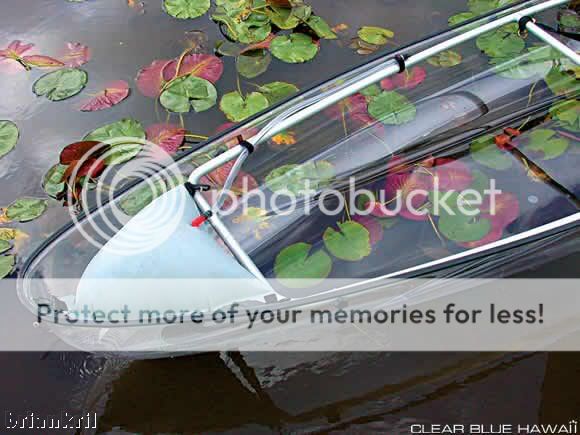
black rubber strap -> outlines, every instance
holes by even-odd
[[[407,56],[405,55],[396,55],[395,57],[395,61],[396,61],[399,67],[399,73],[401,73],[405,71],[406,69],[406,62]]]
[[[240,146],[241,146],[247,149],[249,154],[253,153],[255,149],[254,145],[249,142],[245,140],[244,140],[242,136],[238,136],[237,138]]]
[[[194,197],[197,192],[208,191],[212,188],[210,186],[206,184],[195,184],[188,182],[187,181],[184,185],[189,194],[193,197]]]
[[[523,16],[518,22],[519,33],[524,35],[527,31],[527,24],[531,22],[535,24],[535,20],[532,17],[528,16]]]

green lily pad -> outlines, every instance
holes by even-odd
[[[271,55],[267,50],[263,49],[253,50],[249,52],[241,54],[236,58],[236,67],[239,74],[246,78],[254,78],[265,72],[268,68],[271,62]]]
[[[0,279],[1,279],[9,275],[12,271],[14,267],[15,261],[15,257],[11,255],[7,256],[0,256]]]
[[[504,26],[494,31],[485,34],[477,38],[476,43],[477,47],[491,57],[503,57],[503,58],[515,56],[523,51],[525,47],[525,41],[518,35],[518,25],[514,23]]]
[[[380,121],[385,124],[392,125],[400,125],[412,121],[416,115],[416,107],[403,95],[395,91],[384,91],[376,97],[373,97],[368,106],[368,112],[373,118]]]
[[[274,104],[282,100],[299,91],[298,87],[290,83],[282,82],[272,82],[259,87],[259,91],[267,98],[270,104]]]
[[[5,120],[0,122],[0,158],[1,158],[10,152],[16,145],[19,138],[19,132],[18,127],[14,123],[10,121]]]
[[[383,45],[387,43],[389,39],[394,38],[394,32],[388,29],[380,27],[374,26],[364,26],[359,29],[357,33],[360,39],[367,43],[377,45]]]
[[[283,284],[288,287],[295,287],[312,286],[317,284],[329,275],[332,267],[332,261],[326,252],[321,250],[311,254],[312,246],[309,244],[301,242],[289,246],[281,250],[275,260],[274,271],[277,279]],[[297,280],[308,280],[307,282],[303,281],[294,281]]]
[[[4,240],[0,240],[0,254],[2,254],[11,249],[12,246],[11,246],[10,242]]]
[[[132,119],[122,119],[122,120],[97,128],[84,137],[83,141],[94,141],[112,144],[111,150],[107,154],[104,162],[110,165],[124,163],[137,155],[141,150],[143,145],[140,141],[132,142],[131,139],[145,139],[146,134],[140,122]]]
[[[283,35],[275,37],[272,41],[270,47],[273,56],[287,63],[299,63],[308,61],[314,58],[318,52],[318,45],[314,42],[310,36],[299,33],[294,33],[289,35]]]
[[[249,93],[244,98],[237,90],[223,95],[220,102],[220,109],[230,121],[239,122],[261,111],[266,109],[269,105],[268,99],[262,93],[256,92]]]
[[[188,113],[192,107],[195,112],[201,112],[209,109],[215,105],[217,100],[217,93],[216,89],[212,83],[202,78],[191,75],[188,75],[172,81],[170,85],[160,94],[160,101],[161,105],[171,112],[182,113]]]
[[[82,70],[74,68],[64,68],[59,70],[49,73],[39,78],[33,85],[33,92],[38,96],[43,96],[52,101],[60,101],[71,97],[78,94],[86,85],[88,80],[88,76],[86,72]]]
[[[550,113],[553,118],[558,121],[558,126],[570,131],[576,132],[580,132],[580,102],[574,99],[558,103],[552,106],[550,110]]]
[[[469,0],[468,5],[470,12],[479,15],[485,14],[494,10],[505,6],[517,0]]]
[[[289,192],[297,196],[303,195],[305,191],[312,190],[316,191],[328,185],[335,174],[334,166],[330,163],[326,161],[321,161],[317,162],[308,162],[300,165],[296,164],[290,164],[281,166],[273,170],[266,176],[265,181],[266,186],[274,192]]]
[[[164,8],[167,13],[172,16],[179,19],[192,19],[203,15],[210,9],[210,0],[164,0]]]
[[[224,1],[220,0],[216,2],[217,7],[211,17],[215,21],[223,25],[228,36],[232,40],[248,44],[260,42],[267,38],[271,32],[270,17],[264,13],[251,12],[248,16],[248,11],[253,10],[262,10],[266,5],[265,1],[261,0],[247,1],[249,0],[237,1]]]
[[[5,211],[5,215],[9,220],[21,222],[26,222],[31,221],[41,216],[47,210],[47,201],[43,199],[33,198],[22,198],[17,200],[7,207]]]
[[[472,142],[470,148],[471,156],[476,161],[484,166],[498,170],[505,170],[511,168],[513,163],[512,159],[509,155],[498,148],[494,140],[494,136],[490,135],[486,135]]]
[[[443,68],[452,67],[458,65],[462,62],[462,57],[457,51],[451,50],[447,50],[442,52],[437,55],[430,58],[427,61],[430,65],[438,67],[445,67]]]
[[[294,8],[286,8],[271,6],[267,11],[272,23],[279,28],[283,30],[288,30],[293,29],[298,26],[301,22],[300,17],[294,13]],[[308,9],[307,14],[309,15],[311,11],[311,7],[307,7]]]
[[[356,222],[349,221],[344,223],[336,223],[341,231],[337,231],[331,227],[327,228],[323,235],[324,244],[331,254],[340,259],[348,261],[359,261],[371,254],[370,234],[368,230],[362,225]]]
[[[578,80],[573,72],[559,66],[554,66],[545,77],[544,79],[550,89],[554,94],[559,95],[573,94],[578,91],[579,87]]]
[[[65,182],[62,180],[65,172],[68,167],[67,165],[57,164],[48,170],[44,177],[43,182],[43,189],[49,197],[56,198],[65,188]]]
[[[463,12],[454,15],[449,18],[448,21],[449,26],[455,26],[464,22],[472,19],[476,17],[476,14],[475,14],[471,12]]]
[[[559,16],[558,19],[560,26],[570,29],[580,29],[580,17],[573,9],[567,9],[569,10],[562,11]]]
[[[565,138],[557,136],[555,130],[545,129],[539,129],[532,131],[529,135],[529,142],[525,147],[525,151],[543,152],[543,160],[549,160],[557,157],[564,153],[569,146],[569,140]]]
[[[442,235],[455,242],[472,242],[480,240],[488,234],[491,230],[491,222],[487,219],[474,216],[466,216],[460,213],[450,214],[442,212],[438,220],[438,228]]]
[[[380,87],[375,84],[373,84],[361,90],[360,93],[361,94],[366,97],[375,97],[379,95],[382,91]]]
[[[448,213],[447,208],[454,213],[458,214],[462,214],[462,210],[475,214],[479,214],[479,209],[474,205],[472,205],[468,202],[474,200],[473,196],[463,192],[451,191],[443,192],[445,191],[430,191],[428,197],[428,207],[429,213],[435,216],[439,216]],[[435,204],[438,199],[439,204],[435,205]]]
[[[319,38],[326,39],[337,39],[337,35],[334,32],[330,26],[325,20],[318,16],[313,15],[305,22],[316,34]]]
[[[472,183],[469,187],[469,189],[473,189],[483,195],[485,190],[490,188],[490,180],[488,176],[483,172],[477,169],[471,169],[472,180],[473,179]]]
[[[528,79],[532,77],[544,78],[553,66],[553,60],[552,51],[549,46],[542,46],[538,47],[532,47],[528,49],[528,53],[515,59],[512,57],[496,57],[490,59],[490,63],[497,66],[495,70],[500,76],[512,79]]]

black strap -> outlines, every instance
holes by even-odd
[[[188,182],[187,181],[184,185],[189,194],[193,197],[194,197],[197,192],[208,191],[211,189],[211,186],[206,184],[195,184]]]
[[[247,150],[249,154],[253,153],[255,149],[254,145],[244,139],[243,139],[242,135],[237,137],[239,145],[247,149]]]
[[[523,16],[518,22],[519,34],[524,36],[527,32],[527,24],[531,22],[532,23],[536,23],[535,19],[529,16]]]
[[[395,56],[395,60],[397,63],[399,67],[399,73],[401,73],[405,71],[406,69],[406,61],[407,57],[408,56],[399,54]]]

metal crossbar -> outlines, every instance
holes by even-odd
[[[258,133],[247,141],[256,146],[285,130],[320,112],[330,106],[380,80],[402,72],[406,67],[410,67],[426,60],[442,52],[510,23],[523,23],[528,31],[564,55],[577,65],[580,65],[580,56],[573,50],[535,24],[531,16],[542,11],[568,3],[571,0],[549,0],[502,17],[467,31],[410,56],[406,57],[391,58],[372,70],[365,76],[351,80],[329,91],[325,94],[300,102],[298,110],[294,108],[277,116]],[[223,240],[237,260],[256,277],[267,284],[267,281],[256,265],[239,244],[219,217],[218,213],[213,213],[209,221],[216,232]],[[195,169],[189,177],[189,183],[198,184],[202,177],[225,164],[239,157],[247,149],[242,146],[236,146]],[[194,199],[201,213],[210,212],[211,207],[202,195],[195,195]],[[576,221],[580,218],[580,214],[572,216]],[[238,174],[229,174],[234,177]]]

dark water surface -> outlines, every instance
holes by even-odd
[[[313,431],[407,433],[410,423],[505,423],[566,422],[577,415],[580,399],[580,361],[575,354],[459,354],[441,353],[337,354],[211,354],[160,361],[122,362],[84,354],[4,354],[0,354],[0,409],[16,413],[33,412],[44,415],[94,410],[99,415],[99,432],[150,433],[196,433],[204,431],[250,433]],[[128,7],[124,0],[90,0],[84,3],[70,3],[63,0],[2,0],[0,4],[0,47],[16,39],[34,43],[44,54],[57,55],[67,41],[78,41],[92,48],[93,58],[85,67],[90,76],[88,89],[95,89],[112,80],[127,80],[134,90],[127,101],[109,110],[87,114],[78,112],[74,106],[83,95],[57,104],[36,98],[30,88],[40,72],[0,75],[0,118],[16,121],[22,133],[16,149],[0,161],[0,206],[22,196],[44,196],[40,183],[45,172],[57,162],[60,149],[98,126],[126,117],[138,119],[146,126],[166,119],[156,112],[153,101],[137,93],[133,80],[138,70],[155,59],[176,57],[184,50],[187,31],[202,30],[208,35],[208,50],[221,38],[216,25],[206,17],[180,22],[163,14],[159,1],[145,1],[145,14]],[[465,8],[466,0],[424,0],[406,3],[396,0],[310,0],[315,12],[332,24],[347,23],[351,37],[361,25],[380,25],[395,30],[397,44],[402,45],[447,27],[447,17]],[[365,61],[346,43],[322,41],[322,48],[315,61],[301,65],[288,65],[274,60],[268,72],[250,82],[263,83],[279,80],[306,86]],[[42,241],[69,219],[66,211],[55,202],[41,219],[21,226],[31,237],[19,252],[19,263]],[[218,110],[184,116],[189,131],[210,136],[226,120]],[[527,273],[526,276],[577,276],[577,255]],[[219,95],[235,89],[235,69],[232,58],[225,58],[225,72],[217,87]],[[243,88],[251,90],[251,85],[242,81]]]

